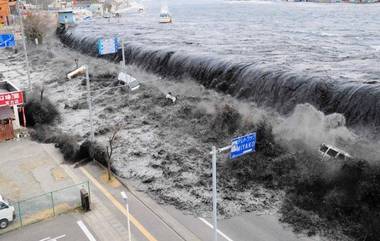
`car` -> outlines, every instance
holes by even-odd
[[[15,218],[15,208],[6,200],[0,194],[0,229],[4,229],[8,227],[9,223],[11,223]]]
[[[319,151],[322,156],[322,160],[333,159],[346,161],[347,160],[352,160],[353,158],[351,155],[344,151],[330,145],[324,144],[324,143],[320,145]]]

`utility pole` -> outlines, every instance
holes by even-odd
[[[93,142],[94,140],[94,135],[93,120],[92,105],[91,92],[90,81],[88,67],[87,65],[84,66],[86,73],[86,80],[87,94],[87,98],[89,110],[89,114],[90,128],[90,141]]]
[[[28,87],[30,92],[32,92],[32,87],[30,75],[30,69],[28,55],[26,45],[26,43],[24,31],[23,19],[21,13],[20,15],[19,1],[17,1],[16,6],[17,4],[17,9],[18,15],[20,19],[21,30],[21,34],[23,43],[24,52],[25,56],[26,66],[28,82]]]
[[[122,57],[123,65],[124,71],[126,67],[125,52],[124,41],[123,37],[121,41],[122,49]]]

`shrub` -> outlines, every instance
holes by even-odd
[[[28,41],[34,43],[36,38],[41,45],[42,43],[44,38],[48,31],[48,27],[46,23],[47,22],[46,17],[45,15],[33,13],[34,14],[27,15],[25,19],[23,19],[25,35]]]
[[[48,98],[42,98],[39,96],[34,95],[30,98],[27,101],[25,105],[25,113],[27,121],[27,125],[29,126],[33,126],[37,124],[41,125],[46,124],[52,124],[55,120],[59,119],[59,113],[56,107],[52,104]]]
[[[107,165],[107,160],[106,147],[97,142],[92,142],[88,140],[85,140],[81,145],[78,153],[78,157],[80,157],[82,159],[87,158],[96,160],[105,166]]]

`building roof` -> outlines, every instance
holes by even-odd
[[[8,81],[0,81],[0,91],[1,89],[0,93],[8,92],[19,91],[19,87],[18,89],[12,82]]]

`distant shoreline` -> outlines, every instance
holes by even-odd
[[[225,1],[236,2],[301,2],[320,3],[340,3],[359,4],[367,4],[380,3],[380,0],[276,0],[278,1],[274,0],[227,0]]]

